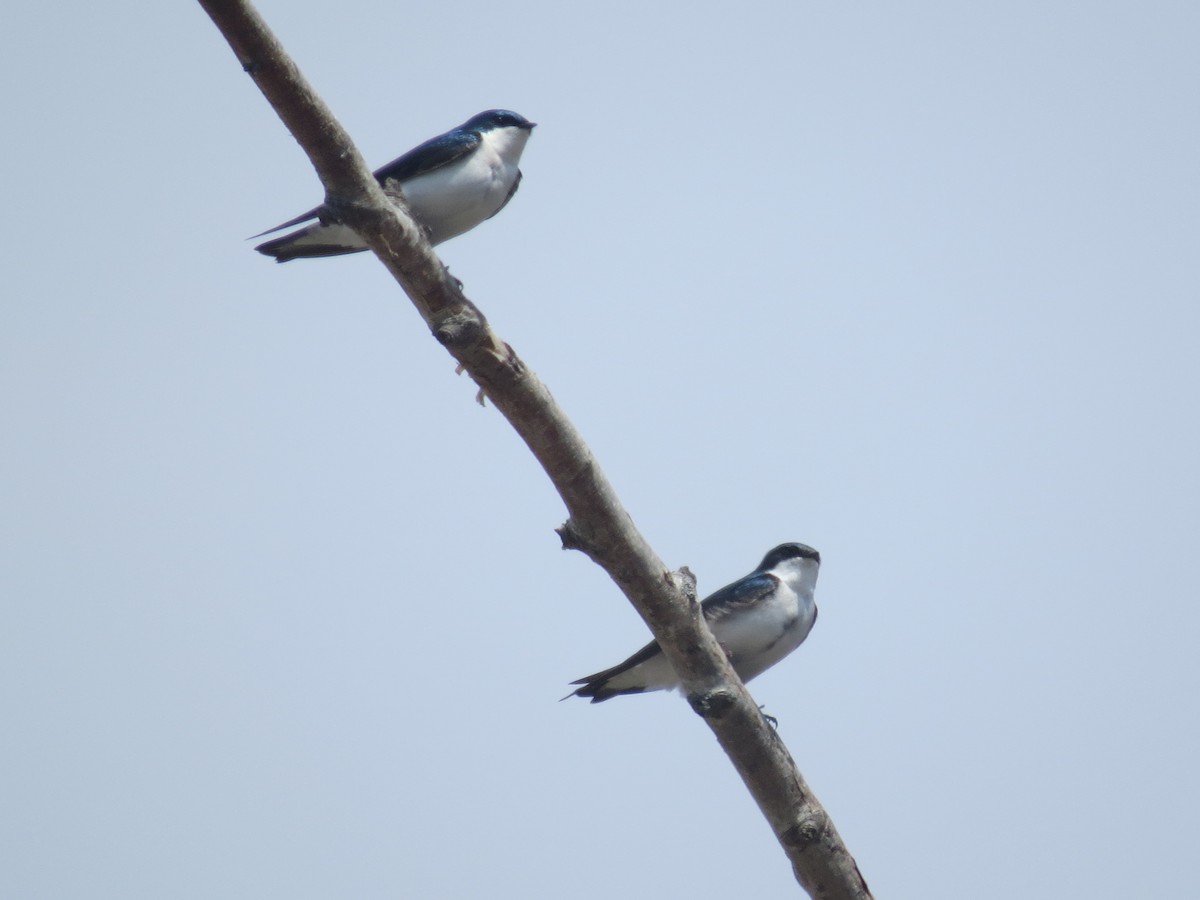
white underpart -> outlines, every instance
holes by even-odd
[[[724,618],[713,625],[714,636],[731,657],[736,671],[747,682],[774,665],[800,646],[812,629],[817,616],[814,594],[819,565],[814,559],[794,558],[785,561],[770,572],[781,580],[776,591],[752,611]],[[678,677],[662,653],[609,680],[605,686],[617,689],[640,687],[647,691],[677,689],[680,685]]]
[[[529,130],[504,126],[481,135],[481,146],[466,158],[404,183],[401,190],[413,217],[428,230],[431,243],[435,245],[464,233],[494,215],[504,204],[518,176],[520,157],[530,135]],[[366,245],[352,229],[340,224],[316,224],[297,232],[289,246],[337,246],[349,249],[366,249]]]
[[[817,618],[814,591],[819,566],[816,561],[804,558],[794,558],[785,561],[771,571],[782,581],[770,599],[757,608],[753,616],[732,617],[714,625],[714,636],[731,655],[735,670],[744,681],[748,681],[770,668],[800,646],[811,630]]]
[[[366,249],[367,246],[352,229],[340,224],[319,224],[309,226],[297,233],[288,243],[288,247],[323,246],[321,247],[336,246],[349,248]]]
[[[659,654],[627,671],[611,678],[604,687],[620,690],[631,688],[641,688],[646,691],[665,690],[676,690],[680,684],[678,677],[663,654]]]
[[[465,159],[409,181],[403,185],[402,192],[414,217],[429,230],[431,243],[435,245],[468,231],[496,213],[504,204],[518,176],[519,160],[530,134],[529,130],[513,127],[506,127],[483,133],[479,148]]]

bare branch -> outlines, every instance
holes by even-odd
[[[640,613],[681,678],[689,703],[707,722],[738,771],[790,859],[798,881],[812,897],[831,900],[868,900],[871,894],[833,824],[804,781],[774,730],[768,725],[703,621],[688,574],[669,571],[636,529],[585,443],[539,379],[493,331],[480,311],[461,292],[410,217],[388,202],[352,142],[249,3],[238,0],[199,0],[250,75],[313,162],[325,188],[327,213],[357,231],[399,282],[432,331],[527,443],[563,499],[570,517],[560,530],[564,547],[581,550],[605,570]]]

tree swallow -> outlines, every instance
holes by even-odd
[[[425,142],[373,173],[389,196],[403,200],[413,218],[424,228],[431,244],[436,245],[466,232],[499,212],[515,194],[522,176],[517,164],[535,123],[510,110],[490,110],[479,113],[455,129]],[[369,249],[353,230],[338,223],[320,221],[296,232],[261,244],[254,249],[281,262],[304,257],[326,257],[360,252]],[[255,236],[262,236],[320,217],[320,206]]]
[[[798,647],[809,634],[817,618],[814,592],[820,561],[819,552],[801,543],[785,543],[771,550],[752,573],[712,594],[701,603],[704,618],[742,680],[747,682],[774,665]],[[571,683],[582,686],[566,696],[590,697],[593,704],[624,694],[677,689],[681,683],[657,642],[651,642],[624,662]]]

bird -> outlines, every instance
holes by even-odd
[[[414,219],[424,229],[431,244],[436,245],[462,234],[497,214],[515,194],[523,175],[517,166],[535,123],[510,110],[492,109],[477,114],[459,126],[421,144],[373,173],[389,197],[402,199]],[[257,245],[254,249],[281,262],[299,258],[327,257],[361,252],[370,248],[351,228],[336,222],[320,220],[323,208],[319,206],[253,237],[260,237],[313,220],[319,221],[300,230]]]
[[[820,562],[819,552],[802,543],[784,543],[769,551],[753,572],[713,593],[700,603],[705,619],[741,679],[748,682],[793,652],[808,636],[818,616],[814,593]],[[565,697],[589,698],[593,704],[621,695],[680,688],[680,680],[655,640],[619,664],[570,683],[581,686]]]

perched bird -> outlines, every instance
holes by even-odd
[[[435,245],[464,233],[499,212],[516,192],[522,176],[518,163],[535,123],[510,110],[490,110],[478,114],[456,128],[425,142],[373,173],[389,196],[402,198],[414,219],[425,229],[430,243]],[[296,232],[260,244],[254,249],[281,262],[304,257],[325,257],[361,252],[369,248],[355,232],[342,224],[318,222]],[[319,218],[321,206],[261,233],[258,237]]]
[[[820,563],[819,552],[801,543],[785,543],[771,550],[752,573],[712,594],[701,603],[703,614],[716,639],[726,651],[737,674],[747,682],[783,659],[804,641],[817,619],[814,591]],[[618,695],[679,688],[680,682],[657,642],[651,642],[624,662],[571,683],[582,686],[566,696],[589,698],[596,704]]]

